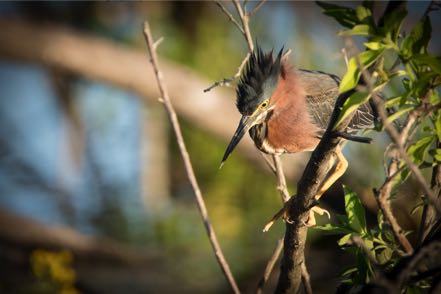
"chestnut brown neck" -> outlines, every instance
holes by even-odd
[[[272,115],[268,122],[268,130],[267,139],[268,143],[276,149],[282,149],[290,153],[313,149],[319,140],[315,136],[317,128],[312,122],[307,109],[306,94],[299,81],[292,67],[284,63],[277,87],[271,99],[271,103],[275,107]]]

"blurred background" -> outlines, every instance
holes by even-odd
[[[0,293],[228,293],[229,289],[215,259],[202,224],[174,137],[159,97],[142,33],[142,21],[149,19],[154,36],[166,38],[158,50],[163,71],[184,132],[185,139],[218,237],[241,289],[245,292],[253,292],[284,228],[281,222],[265,235],[261,231],[264,224],[281,206],[275,179],[247,137],[222,169],[218,169],[223,152],[239,120],[233,88],[216,88],[206,94],[202,91],[215,81],[233,75],[247,52],[245,39],[213,2],[174,2],[78,3],[0,3]],[[278,2],[268,1],[250,22],[253,37],[265,49],[292,48],[290,60],[299,68],[320,70],[342,76],[345,71],[341,38],[335,35],[341,28],[312,2]],[[343,213],[342,182],[358,192],[374,220],[376,207],[371,188],[381,185],[384,175],[382,161],[386,140],[374,133],[369,133],[376,141],[372,146],[349,143],[345,151],[349,158],[350,167],[345,176],[323,199],[322,206],[335,213]],[[314,290],[318,293],[332,293],[337,285],[339,273],[352,261],[336,244],[337,238],[310,229],[307,260]],[[409,215],[417,200],[409,197],[417,188],[409,181],[407,193],[400,193],[393,204],[399,219],[405,229],[414,230],[418,215]],[[283,156],[291,194],[310,154]],[[421,16],[428,2],[409,2],[409,15],[405,25],[410,27]],[[439,34],[441,15],[432,14],[433,35]],[[277,264],[266,290],[271,293],[279,273]],[[431,51],[440,53],[441,39],[434,36]],[[381,13],[387,3],[376,3],[375,9]],[[250,1],[247,5],[250,9],[257,3]],[[233,11],[232,4],[224,4]]]

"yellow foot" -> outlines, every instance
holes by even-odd
[[[322,216],[325,214],[327,215],[328,219],[330,219],[330,212],[318,206],[315,206],[311,208],[309,212],[310,214],[308,220],[305,225],[308,227],[312,227],[316,225],[316,221],[314,213],[316,213]]]
[[[263,230],[263,232],[268,232],[272,226],[278,219],[282,218],[285,222],[290,223],[292,223],[290,219],[289,220],[288,210],[289,204],[288,206],[288,201],[272,218],[265,226]],[[329,220],[330,218],[330,212],[318,206],[315,206],[310,209],[310,214],[308,220],[304,225],[308,227],[311,227],[316,225],[316,221],[314,213],[316,213],[320,215],[326,214]]]
[[[285,221],[289,223],[291,223],[291,220],[290,222],[288,214],[288,210],[289,204],[288,206],[289,201],[284,204],[284,205],[271,219],[265,226],[263,230],[263,232],[268,232],[272,226],[277,220],[281,218]]]

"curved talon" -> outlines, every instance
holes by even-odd
[[[289,217],[288,215],[285,219],[285,217],[283,218],[285,222],[289,224],[293,224],[295,222],[289,218]]]
[[[318,206],[314,206],[314,207],[310,209],[310,213],[309,218],[305,225],[309,227],[315,226],[316,224],[316,220],[314,214],[315,213],[319,214],[320,215],[327,215],[328,219],[330,219],[330,215],[329,211]]]

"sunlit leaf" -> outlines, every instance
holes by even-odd
[[[344,185],[345,199],[345,207],[346,213],[348,217],[348,221],[351,228],[358,233],[362,234],[366,232],[366,227],[365,210],[358,197],[355,193],[351,191]]]
[[[350,239],[352,235],[352,233],[350,233],[343,236],[343,237],[338,240],[338,244],[339,246],[343,246],[343,245],[347,244]]]
[[[436,113],[435,125],[437,136],[439,141],[441,141],[441,112],[439,109]]]
[[[344,103],[338,119],[334,127],[335,128],[349,116],[352,112],[356,110],[358,106],[368,101],[370,97],[370,94],[365,92],[354,92],[350,97],[346,99],[345,103]]]
[[[355,11],[356,11],[356,15],[359,21],[361,22],[365,22],[370,18],[372,14],[371,10],[364,6],[358,6]]]
[[[384,47],[382,43],[378,42],[365,42],[364,44],[366,48],[367,48],[371,50],[378,50]]]
[[[343,31],[339,33],[339,36],[350,36],[354,35],[365,36],[369,36],[372,32],[371,28],[369,25],[365,24],[361,24],[354,26],[352,29]]]
[[[339,93],[343,93],[354,88],[358,83],[361,74],[360,70],[357,65],[357,61],[356,57],[353,57],[349,60],[347,72],[343,77],[340,84],[339,89]],[[378,50],[374,51],[370,50],[367,50],[359,54],[359,60],[360,64],[366,68],[371,65],[376,61],[383,51],[384,50]]]
[[[350,230],[349,230],[343,226],[331,224],[329,223],[322,226],[315,226],[314,229],[319,229],[317,230],[325,231],[329,234],[333,235],[334,234],[345,234],[350,233]]]
[[[424,137],[420,139],[415,143],[411,145],[408,149],[408,153],[415,163],[419,164],[423,162],[428,153],[428,149],[435,138],[431,135]]]

